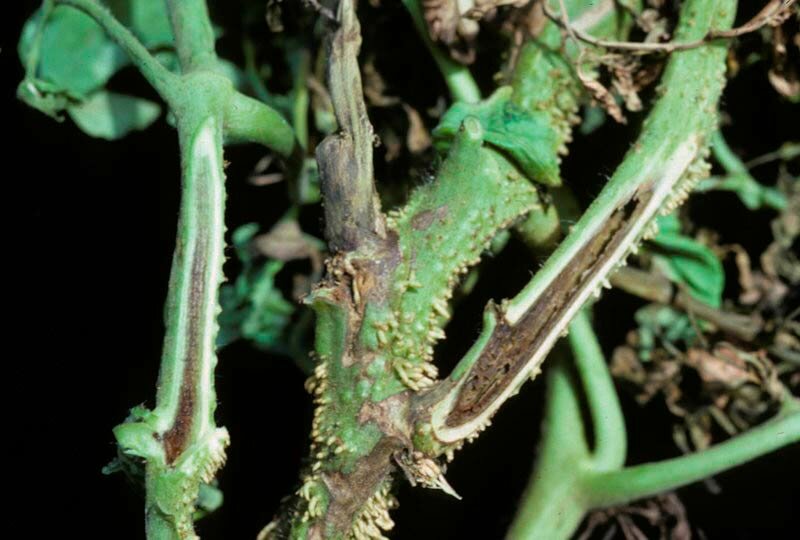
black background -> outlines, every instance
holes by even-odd
[[[2,73],[3,176],[6,229],[7,308],[5,371],[5,444],[13,453],[3,461],[13,480],[5,490],[14,502],[0,526],[0,534],[20,527],[15,537],[143,538],[141,499],[120,476],[104,477],[99,470],[116,453],[110,429],[137,403],[152,405],[162,336],[162,312],[177,212],[179,173],[175,132],[163,122],[116,143],[89,139],[68,121],[59,124],[19,103],[13,94],[22,74],[15,52],[20,27],[36,3],[23,1],[19,7],[4,6],[0,62]],[[305,448],[312,409],[302,387],[304,377],[285,357],[271,357],[238,343],[222,353],[218,370],[219,423],[229,429],[233,442],[220,480],[226,499],[223,509],[198,525],[203,538],[253,538],[275,511],[281,497],[293,490]],[[464,500],[460,502],[435,492],[400,485],[394,539],[502,538],[532,465],[538,435],[543,385],[540,380],[529,385],[498,414],[492,428],[459,455],[447,476]],[[691,522],[710,539],[797,538],[800,512],[798,451],[788,448],[716,477],[724,492],[713,497],[701,484],[679,490]],[[777,99],[764,78],[764,65],[747,70],[727,89],[723,103],[735,123],[729,130],[729,141],[752,158],[797,135],[796,110]],[[262,152],[252,147],[227,150],[229,189],[228,228],[253,220],[268,226],[277,218],[284,195],[280,187],[255,188],[243,181]],[[513,294],[529,275],[531,265],[523,249],[513,244],[504,255],[485,264],[486,279],[453,322],[448,335],[467,336],[477,328],[480,310],[487,298]],[[565,171],[566,178],[596,183],[611,172],[625,150],[635,125],[624,128],[613,125],[575,143]],[[769,213],[747,213],[732,196],[714,195],[692,203],[691,213],[757,253],[769,225]],[[629,432],[631,464],[674,455],[668,416],[661,404],[639,409],[624,397]],[[430,94],[432,87],[445,94],[423,47],[411,39],[386,76],[399,92]],[[608,352],[623,337],[638,302],[612,291],[599,304],[598,326]],[[393,7],[385,22],[397,26],[382,39],[413,35],[407,20]],[[135,73],[124,72],[111,83],[152,97]],[[235,26],[237,1],[213,11],[215,18]],[[470,339],[441,349],[442,363],[450,364]],[[303,220],[318,227],[318,216],[312,213]],[[219,47],[236,48],[224,39]]]

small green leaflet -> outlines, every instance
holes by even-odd
[[[101,90],[92,94],[82,102],[67,109],[70,116],[76,124],[86,133],[94,137],[112,140],[124,137],[131,131],[144,129],[154,122],[160,114],[161,109],[159,105],[148,100]]]
[[[693,297],[713,307],[720,307],[725,281],[724,269],[721,262],[710,249],[697,241],[680,233],[681,226],[677,214],[658,217],[659,233],[648,244],[648,249],[652,253],[654,265],[673,282],[684,285]]]
[[[637,347],[639,356],[642,361],[649,361],[654,350],[666,342],[675,348],[681,343],[691,345],[697,337],[697,333],[689,317],[684,313],[670,306],[652,303],[642,307],[635,312],[634,318],[638,326],[638,340]]]
[[[32,15],[23,27],[18,47],[19,58],[26,69],[26,77],[18,87],[17,96],[31,107],[57,119],[66,111],[80,129],[92,136],[107,139],[119,139],[134,130],[145,129],[160,116],[160,107],[149,100],[108,91],[104,87],[113,76],[132,63],[125,52],[115,44],[92,18],[75,8],[61,5],[53,7],[45,21],[43,7]],[[174,50],[174,41],[165,2],[161,0],[109,0],[104,2],[119,21],[168,69],[175,72],[179,69]],[[233,63],[220,59],[219,71],[238,85],[244,84],[244,75]]]
[[[20,59],[27,69],[26,76],[18,90],[18,96],[30,106],[58,119],[65,109],[80,128],[89,135],[107,139],[117,139],[136,129],[144,129],[158,118],[161,109],[155,103],[135,97],[103,91],[104,86],[120,70],[130,64],[129,58],[91,17],[69,6],[55,6],[43,22],[43,10],[39,9],[26,23],[22,31],[18,49]],[[151,0],[114,0],[108,4],[113,13],[149,48],[171,48],[173,40],[165,3]]]
[[[461,102],[454,103],[442,118],[440,123],[432,132],[436,148],[440,151],[446,151],[467,116],[478,118],[484,131],[484,141],[508,155],[517,166],[532,180],[551,186],[557,186],[561,184],[557,154],[557,136],[555,130],[545,121],[537,115],[528,112],[510,101],[512,88],[507,86],[498,89],[491,97],[476,104]]]
[[[103,86],[120,69],[129,63],[126,54],[110,40],[93,19],[74,8],[66,6],[55,6],[42,27],[43,10],[39,10],[28,20],[23,28],[18,48],[19,55],[23,65],[27,66],[38,45],[38,59],[32,73],[28,73],[26,78],[33,78],[50,84],[46,91],[55,89],[78,99],[82,99]]]

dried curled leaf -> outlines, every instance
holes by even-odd
[[[792,178],[788,173],[784,173],[784,177],[779,185],[786,196],[789,204],[771,224],[774,240],[761,257],[761,265],[767,275],[781,278],[793,286],[800,285],[800,261],[795,248],[800,232],[800,181],[796,178]]]
[[[474,42],[479,30],[479,21],[493,18],[497,9],[504,6],[519,8],[528,4],[531,0],[423,0],[422,5],[430,36],[433,41],[442,43],[448,47],[450,54],[455,60],[467,64],[472,63],[475,57]]]
[[[317,246],[309,240],[307,236],[303,234],[298,223],[293,220],[286,220],[278,223],[267,233],[253,238],[253,246],[256,251],[268,257],[285,262],[298,259],[310,258],[321,260],[321,255]]]
[[[589,74],[578,68],[577,73],[578,77],[585,90],[589,93],[593,100],[609,114],[617,123],[625,124],[627,121],[621,109],[613,95],[597,78],[596,74]]]
[[[362,67],[364,94],[368,104],[374,107],[393,107],[399,105],[404,109],[408,122],[408,128],[405,139],[406,146],[411,154],[418,154],[431,147],[431,138],[419,112],[409,104],[403,101],[398,96],[387,95],[387,85],[375,66],[373,61],[367,60]],[[386,161],[391,161],[397,158],[402,152],[402,144],[397,134],[389,127],[384,127],[380,133],[381,141],[387,149],[385,157]]]
[[[640,112],[643,107],[639,93],[657,79],[663,67],[663,62],[644,63],[641,57],[628,53],[607,53],[600,55],[590,49],[583,49],[576,64],[576,72],[580,81],[594,102],[609,114],[616,121],[623,124],[627,121],[620,105],[620,100],[629,112]],[[587,69],[587,66],[597,66],[597,69]],[[600,79],[609,81],[604,84]]]
[[[791,60],[789,56],[800,57],[800,33],[796,33],[791,40],[787,34],[785,26],[776,26],[772,33],[772,65],[768,73],[769,81],[778,93],[790,100],[795,102],[800,101],[800,69],[798,69],[797,62]],[[794,48],[793,55],[789,48]]]
[[[581,540],[588,540],[595,537],[593,533],[599,529],[604,528],[608,530],[603,538],[610,538],[618,527],[622,533],[622,537],[626,540],[645,540],[649,538],[657,538],[661,540],[692,540],[691,529],[684,506],[676,494],[671,492],[628,505],[607,509],[596,510],[587,517],[584,530],[576,539]]]
[[[432,142],[431,137],[426,128],[418,111],[409,105],[404,103],[403,107],[408,119],[409,127],[406,137],[406,144],[409,150],[413,154],[417,154],[422,152],[431,146]]]
[[[707,448],[714,441],[714,426],[719,425],[728,435],[734,435],[759,423],[776,410],[785,396],[785,386],[779,377],[782,372],[763,349],[750,351],[726,342],[719,342],[711,348],[696,346],[688,346],[685,353],[674,347],[656,348],[648,361],[643,361],[636,349],[639,333],[631,332],[628,337],[628,344],[617,348],[612,356],[611,371],[614,377],[630,384],[636,391],[637,402],[644,405],[660,394],[669,411],[682,420],[672,428],[676,444],[685,452]],[[700,388],[695,387],[691,380],[699,380]],[[686,377],[693,372],[697,377]]]

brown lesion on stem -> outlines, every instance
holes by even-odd
[[[479,417],[512,382],[563,319],[564,315],[599,271],[606,259],[616,251],[644,211],[652,195],[650,183],[646,183],[614,210],[601,228],[581,247],[572,260],[534,302],[520,319],[513,326],[501,314],[497,314],[497,325],[475,364],[469,372],[445,421],[447,427],[456,427]]]
[[[370,454],[359,460],[351,473],[331,472],[323,474],[324,482],[330,494],[330,504],[324,518],[317,526],[347,534],[352,529],[354,517],[358,515],[367,502],[377,490],[394,468],[392,457],[396,452],[404,447],[402,441],[389,437],[385,437],[375,446]]]
[[[185,354],[181,364],[182,368],[177,409],[172,424],[169,429],[161,434],[166,460],[169,465],[173,464],[191,444],[197,409],[198,388],[200,384],[202,357],[204,349],[204,330],[206,313],[209,308],[206,304],[208,298],[212,297],[207,288],[217,284],[210,284],[207,277],[210,252],[212,242],[209,235],[213,233],[201,225],[191,250],[187,249],[179,239],[176,249],[175,262],[182,260],[188,250],[192,254],[189,289],[187,301],[188,305],[187,312]],[[209,184],[211,173],[203,161],[199,165],[198,177],[193,180],[200,187],[195,204],[199,207],[195,211],[202,216],[206,211],[204,207],[212,198],[205,190]]]
[[[203,323],[202,316],[205,294],[202,288],[205,282],[206,264],[206,257],[204,247],[208,242],[201,234],[191,269],[192,284],[189,301],[189,319],[187,336],[186,355],[183,362],[178,406],[173,423],[169,430],[164,433],[162,437],[167,463],[172,465],[185,449],[192,432],[196,401],[197,381],[199,374],[198,366],[202,349],[202,339],[199,329]]]
[[[325,138],[318,146],[316,151],[325,211],[326,235],[332,251],[353,251],[366,242],[385,238],[385,223],[373,179],[372,154],[375,136],[366,111],[358,62],[358,54],[361,44],[360,27],[355,12],[354,0],[341,0],[337,9],[338,28],[330,32],[326,43],[328,56],[327,81],[339,131]]]

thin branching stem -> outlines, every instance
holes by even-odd
[[[426,45],[444,78],[453,100],[475,103],[481,100],[481,92],[468,67],[458,63],[446,55],[439,46],[432,41],[418,0],[402,0],[411,17],[419,35]]]
[[[738,466],[781,448],[800,442],[800,411],[790,409],[787,413],[781,414],[767,422],[729,440],[702,451],[667,460],[630,467],[617,471],[595,474],[585,485],[592,507],[615,506],[681,487]]]
[[[561,4],[561,13],[554,13],[545,2],[542,3],[545,14],[552,20],[562,26],[573,39],[598,47],[632,52],[638,54],[667,53],[698,48],[714,40],[734,38],[754,31],[779,19],[794,4],[796,0],[771,0],[762,10],[746,23],[738,27],[726,30],[712,29],[703,37],[692,41],[663,43],[625,42],[601,39],[571,25],[563,5],[563,0],[559,0]]]

